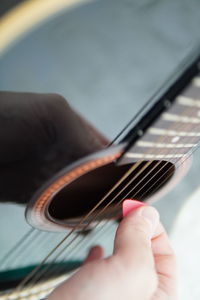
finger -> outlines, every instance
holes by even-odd
[[[88,255],[84,262],[84,264],[85,264],[92,261],[103,258],[104,254],[104,251],[102,247],[97,245],[97,246],[92,247],[89,251]]]
[[[152,249],[154,257],[156,271],[158,275],[159,283],[159,289],[163,291],[166,294],[172,296],[176,295],[177,278],[176,263],[176,258],[173,250],[170,244],[170,242],[165,230],[161,224],[157,227],[157,231],[154,236],[152,240]]]
[[[130,213],[123,219],[118,228],[115,240],[114,247],[114,254],[120,256],[126,264],[133,264],[138,265],[143,261],[146,267],[153,267],[154,263],[153,258],[151,247],[151,238],[153,233],[159,222],[159,215],[157,211],[152,207],[145,206],[147,207],[141,207]]]
[[[132,278],[129,283],[127,288],[129,288],[131,294],[133,291],[133,286],[135,291],[137,291],[138,299],[143,298],[145,293],[145,299],[150,299],[156,291],[157,287],[157,276],[155,270],[154,264],[154,260],[151,247],[151,240],[153,233],[159,222],[159,215],[157,211],[152,207],[148,206],[143,206],[131,212],[123,219],[118,228],[115,240],[114,247],[114,254],[112,257],[113,262],[118,266],[122,266],[122,270],[124,270],[127,278]],[[120,268],[119,273],[123,273]]]

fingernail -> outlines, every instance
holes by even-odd
[[[127,199],[123,201],[122,207],[122,211],[123,217],[124,217],[131,212],[136,209],[147,204],[144,203],[136,200],[128,199]]]
[[[147,207],[142,208],[139,212],[142,217],[151,225],[152,229],[152,234],[154,233],[158,225],[159,221],[159,215],[158,211],[154,208],[150,206],[145,206]]]

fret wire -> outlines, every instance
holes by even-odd
[[[197,146],[197,143],[185,144],[173,144],[149,142],[143,141],[138,141],[135,146],[131,149],[129,151],[125,156],[127,157],[125,158],[145,159],[173,158],[185,156],[184,155],[187,151],[188,153],[188,148],[192,149],[190,148]],[[153,149],[152,150],[153,154],[149,154],[148,151],[144,151],[149,148]],[[174,149],[177,149],[179,153],[173,152]],[[179,152],[181,151],[182,153]]]
[[[181,124],[183,123],[172,122],[170,126],[167,127],[168,130],[172,129],[176,129],[177,132],[177,128],[180,132],[180,128],[182,132],[185,128],[187,132],[188,131],[191,129],[191,124],[187,123]],[[191,111],[188,110],[188,107],[183,107],[180,113],[181,116],[183,114],[188,116],[188,118],[191,114],[192,115]],[[175,102],[171,108],[171,109],[167,110],[170,112],[168,113],[175,111],[176,111],[177,105],[178,107],[177,102],[177,100],[175,100]],[[192,139],[192,142],[191,142],[191,138],[187,138],[186,136],[186,140],[185,144],[190,143],[192,143],[194,141]],[[181,138],[177,137],[177,141],[178,140]],[[176,145],[176,143],[173,144]],[[176,152],[177,154],[177,151]]]
[[[200,119],[198,118],[193,117],[189,117],[185,115],[180,115],[168,113],[164,113],[162,116],[162,119],[166,121],[171,121],[178,122],[189,123],[198,124],[200,123]]]
[[[185,145],[188,144],[194,144],[194,145],[198,143],[200,138],[200,134],[199,136],[194,136],[190,137],[186,136],[178,136],[178,132],[177,134],[172,136],[170,135],[165,134],[165,144],[170,144],[174,145],[174,150],[176,147],[176,145],[181,144]],[[140,141],[143,142],[157,143],[155,141],[156,134],[155,136],[148,132],[148,133],[143,140]],[[139,147],[138,145],[135,146]]]
[[[160,136],[158,136],[160,137],[153,142],[155,143],[160,144],[164,143],[162,144],[167,144],[166,140],[166,136],[164,135]],[[155,146],[154,151],[155,156],[157,152],[157,155],[165,155],[163,154],[159,153],[163,151],[161,149],[157,149],[160,147],[156,147]],[[145,137],[146,133],[140,141],[141,142],[146,142],[145,139]],[[167,127],[169,128],[174,126],[174,123],[171,123],[170,126]],[[164,158],[164,156],[160,156],[160,158]],[[168,149],[168,154],[169,152],[169,147]],[[146,151],[145,154],[148,154]],[[179,125],[179,126],[183,127],[180,125]],[[148,130],[147,133],[148,135]],[[157,157],[158,159],[158,156]]]
[[[168,130],[157,128],[153,127],[155,128],[150,128],[149,131],[153,130],[149,133],[152,134],[150,133],[155,134],[166,134],[167,131],[170,135],[168,136],[172,136],[177,137],[177,130],[170,130],[168,127]],[[193,132],[192,135],[188,135],[187,137],[192,137],[192,139],[197,138],[195,137],[200,136],[200,134],[197,133],[199,132]],[[186,136],[186,134],[189,132],[179,131],[183,133],[184,139]],[[190,156],[194,151],[194,150],[187,154]],[[200,126],[195,126],[195,130],[198,127]],[[146,194],[146,190],[145,192],[142,197]],[[177,123],[175,125],[177,128]],[[162,132],[159,131],[163,130],[162,131]],[[191,139],[190,138],[190,140],[191,143]],[[187,155],[184,156],[187,157]],[[178,159],[177,161],[179,161]],[[185,159],[184,160],[185,162]]]
[[[200,77],[198,77],[200,76],[196,77],[192,80],[192,84],[197,87],[200,87]]]
[[[130,152],[125,155],[125,156],[129,158],[142,159],[155,159],[155,160],[159,159],[163,158],[161,159],[172,158],[180,158],[184,156],[184,154],[150,154],[134,153]]]
[[[151,153],[152,150],[147,151]],[[159,139],[163,138],[164,137],[160,137]]]
[[[180,95],[182,96],[178,96],[177,99],[177,103],[181,105],[193,107],[199,107],[200,109],[200,100],[196,99],[194,99],[184,96]]]
[[[196,137],[200,136],[200,133],[198,132],[191,132],[183,131],[182,125],[181,128],[182,129],[181,131],[177,131],[177,124],[173,122],[172,121],[170,126],[174,126],[175,125],[176,130],[173,130],[169,129],[169,126],[167,129],[163,129],[156,127],[152,127],[148,129],[147,134],[154,135],[166,135],[171,136],[178,137],[179,140],[182,135],[184,138],[188,137],[193,138],[191,137]],[[178,103],[177,99],[174,104],[175,105],[177,105],[177,101]],[[192,140],[190,139],[189,139],[190,141]],[[188,111],[187,109],[186,111]],[[177,144],[173,144],[175,145]],[[177,146],[173,146],[175,147]]]
[[[107,222],[109,222],[108,219]],[[117,203],[116,206],[118,205]],[[103,234],[105,231],[104,229],[104,231]],[[133,197],[134,197],[134,196],[133,195]]]
[[[165,136],[167,135],[177,137],[178,141],[180,138],[180,136],[184,136],[184,138],[189,140],[189,143],[182,144],[170,143],[166,143],[147,141],[145,139],[145,134],[141,139],[141,140],[136,143],[136,148],[137,146],[142,147],[151,147],[155,149],[164,147],[165,148],[172,148],[170,149],[177,148],[191,148],[197,146],[197,142],[193,143],[192,144],[191,139],[194,140],[194,137],[196,137],[200,136],[200,132],[191,132],[183,131],[183,124],[178,125],[180,126],[182,130],[180,131],[174,130],[170,130],[168,125],[168,129],[162,129],[154,127],[150,128],[147,132],[146,135],[148,135],[148,133],[155,135],[160,136],[161,134]],[[186,123],[186,127],[184,128],[191,129],[190,126],[186,121],[190,120],[196,124],[200,123],[200,119],[192,117],[193,111],[191,111],[186,107],[181,113],[185,115],[178,115],[177,117]],[[143,157],[143,154],[139,153],[133,153],[135,149],[131,149],[131,154],[126,156],[127,158],[128,156],[133,158],[133,156],[138,157]],[[176,117],[175,115],[171,114],[171,110],[169,109],[167,113],[163,113],[163,116],[167,116],[172,115],[174,121],[174,116]],[[177,124],[173,122],[171,122],[170,127],[174,128],[174,124],[175,125],[177,129]],[[178,104],[178,96],[177,99],[174,104],[176,107]],[[161,156],[159,157],[165,157],[163,153],[157,155],[163,155]],[[155,150],[155,154],[156,155],[157,150],[156,152]],[[154,156],[158,158],[159,156]],[[163,139],[163,137],[160,138]]]
[[[191,132],[191,127],[193,130],[194,126],[195,128],[199,128],[199,125],[195,126],[190,123],[186,123],[186,127],[184,128],[188,128],[187,133],[185,136],[185,137],[187,136],[188,138],[188,140],[191,144],[199,135],[199,131],[198,133],[195,129],[195,133],[193,132]],[[184,109],[181,115],[187,116],[189,121],[191,119],[196,111],[197,110],[190,110],[190,109],[186,107],[185,111]],[[174,104],[176,107],[177,103],[179,106],[179,96],[178,96]],[[184,133],[183,126],[183,124],[181,124],[181,130],[182,134]],[[195,124],[198,124],[199,120],[198,118],[195,118],[197,123]],[[186,93],[188,92],[186,91],[190,88],[190,84],[188,88],[185,92]],[[177,126],[176,122],[175,124],[175,128]],[[174,133],[172,130],[172,132],[168,131],[170,133]],[[180,140],[180,136],[178,136],[179,138]],[[185,118],[184,121],[186,120]],[[183,95],[184,97],[184,94]],[[176,133],[176,130],[175,131]]]
[[[180,166],[179,164],[178,169],[186,160],[187,159],[192,155],[195,150],[194,150],[187,156],[185,156],[185,159],[181,161]],[[159,181],[157,180],[156,180],[153,185],[146,190],[145,191],[141,196],[141,202],[142,200],[142,199],[149,190],[153,186]],[[156,185],[156,190],[160,189],[159,188],[163,183],[162,181],[157,187]],[[164,180],[164,182],[167,181],[168,178],[170,178],[170,173]],[[161,179],[165,174],[166,176],[166,171],[163,175],[162,173]],[[170,166],[170,169],[167,171],[169,172],[171,168]],[[180,160],[177,160],[178,163]]]
[[[200,132],[194,132],[178,131],[174,130],[164,129],[153,127],[149,129],[148,132],[153,135],[162,135],[175,136],[192,137],[198,137],[200,136]]]
[[[166,143],[160,143],[145,141],[138,141],[136,144],[136,146],[141,147],[147,147],[164,148],[189,148],[194,147],[198,144],[182,144]]]

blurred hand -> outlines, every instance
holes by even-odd
[[[126,216],[119,225],[115,239],[114,252],[111,257],[104,259],[102,247],[97,246],[92,248],[83,266],[68,280],[53,291],[47,300],[69,300],[123,300],[176,300],[176,267],[174,254],[163,226],[159,223],[159,216],[157,212],[154,208],[146,206],[137,209]]]
[[[56,94],[17,93],[13,92],[0,92],[0,192],[0,201],[8,201],[22,203],[28,202],[33,194],[44,183],[56,173],[70,163],[80,158],[104,147],[107,142],[107,140],[85,120],[74,111],[73,111],[64,98]]]

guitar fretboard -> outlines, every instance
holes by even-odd
[[[200,76],[196,76],[182,92],[181,94],[177,96],[172,104],[169,103],[169,106],[141,137],[129,150],[122,159],[123,162],[127,162],[135,160],[166,160],[175,163],[181,158],[191,153],[198,144],[200,140]]]

